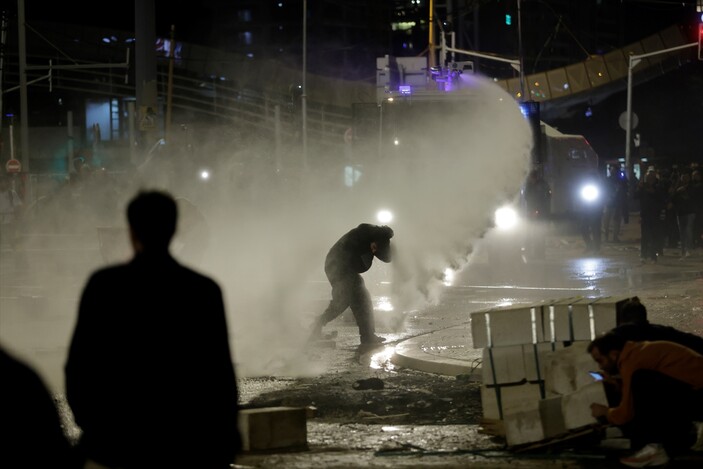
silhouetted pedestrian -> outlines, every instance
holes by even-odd
[[[620,242],[619,236],[622,222],[628,223],[628,182],[623,170],[612,168],[612,173],[608,176],[604,185],[606,190],[605,197],[606,203],[603,218],[603,233],[606,243],[610,238],[610,230],[612,222],[612,242]]]
[[[681,174],[679,182],[675,187],[672,192],[671,202],[676,213],[679,230],[680,246],[682,258],[689,257],[693,246],[693,233],[695,218],[695,208],[694,191],[691,182],[691,178],[690,174],[685,172]]]
[[[0,245],[5,243],[14,248],[17,234],[17,229],[20,217],[20,213],[23,205],[21,198],[12,186],[10,179],[0,174]]]
[[[601,242],[601,226],[604,202],[603,201],[603,187],[602,180],[594,170],[586,176],[580,189],[580,207],[578,208],[580,220],[580,226],[582,238],[585,244],[585,254],[596,254],[600,252]]]
[[[540,170],[534,169],[528,175],[522,194],[526,219],[528,223],[526,237],[526,252],[528,257],[542,259],[545,255],[545,226],[550,219],[551,209],[551,190],[546,180],[544,179]]]
[[[318,318],[313,326],[312,338],[320,337],[323,326],[339,316],[350,306],[358,327],[362,346],[371,346],[385,342],[384,338],[376,336],[372,300],[360,274],[367,271],[371,267],[374,256],[384,262],[391,262],[391,251],[390,240],[394,234],[390,227],[367,224],[361,224],[340,238],[328,252],[325,263],[325,272],[332,287],[332,299],[323,314]]]
[[[663,253],[664,241],[664,231],[666,216],[667,198],[667,194],[660,184],[656,173],[653,171],[646,174],[643,181],[639,185],[635,195],[640,201],[641,258],[643,262],[651,261],[656,262]]]
[[[66,367],[67,398],[82,433],[79,447],[89,460],[111,468],[228,468],[241,446],[237,425],[237,389],[221,289],[213,280],[180,265],[169,253],[169,245],[175,231],[177,219],[177,204],[170,195],[160,192],[141,192],[129,204],[127,213],[134,256],[130,262],[99,270],[91,276],[84,290]]]

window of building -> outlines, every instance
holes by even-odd
[[[251,22],[252,20],[252,14],[251,10],[248,9],[238,10],[238,18],[240,22]]]
[[[240,32],[239,35],[239,42],[242,44],[247,45],[251,45],[253,41],[253,36],[252,32],[248,31],[244,31],[246,32]]]

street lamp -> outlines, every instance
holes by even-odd
[[[303,23],[302,68],[302,94],[301,98],[302,110],[302,136],[303,170],[307,171],[308,162],[307,133],[307,89],[306,85],[307,59],[307,43],[307,0],[303,0]]]

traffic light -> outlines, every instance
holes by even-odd
[[[699,60],[703,60],[703,16],[698,26],[698,58]]]

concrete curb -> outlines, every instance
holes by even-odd
[[[471,333],[469,323],[457,326],[428,333],[405,340],[396,345],[394,354],[391,360],[396,366],[408,368],[420,371],[449,376],[469,375],[474,379],[481,380],[481,361],[482,351],[471,349]]]

